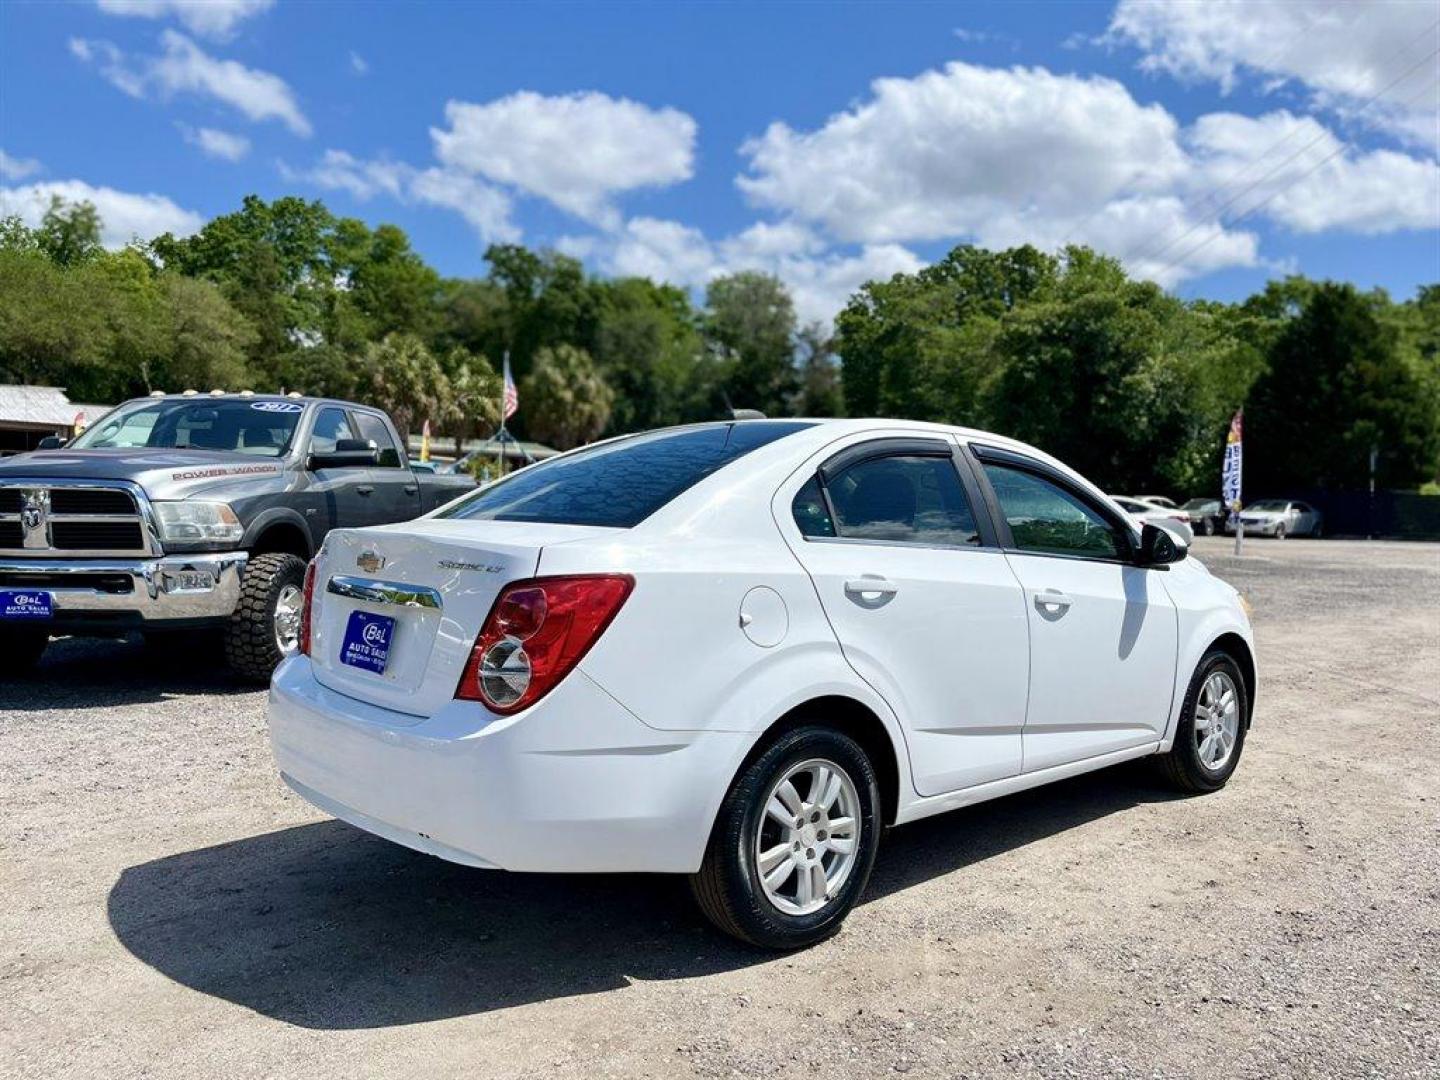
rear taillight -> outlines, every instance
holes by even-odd
[[[456,698],[480,701],[497,714],[511,714],[532,705],[564,678],[606,629],[632,591],[635,582],[629,575],[589,575],[530,579],[508,585],[498,597],[476,641],[456,693]]]
[[[313,596],[316,573],[316,560],[311,560],[307,566],[303,588],[298,644],[298,652],[302,655],[311,655],[311,620],[313,608]]]

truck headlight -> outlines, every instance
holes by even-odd
[[[166,544],[237,544],[243,534],[243,527],[231,507],[227,503],[193,500],[152,503],[160,539]]]

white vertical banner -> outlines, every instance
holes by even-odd
[[[1242,500],[1243,446],[1243,408],[1233,416],[1227,438],[1222,467],[1222,501],[1231,514],[1230,520],[1236,531],[1236,553],[1240,553],[1243,534],[1243,525],[1240,520]]]

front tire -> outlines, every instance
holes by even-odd
[[[881,824],[879,787],[874,768],[859,743],[829,728],[806,726],[782,734],[738,775],[720,808],[700,871],[691,876],[692,891],[703,913],[719,930],[748,943],[769,949],[788,950],[809,946],[835,933],[862,893],[873,866]]]
[[[1228,652],[1216,649],[1206,654],[1198,666],[1188,689],[1172,749],[1158,759],[1161,775],[1171,786],[1185,793],[1209,793],[1224,787],[1238,766],[1248,726],[1249,704],[1245,681],[1236,661]]]
[[[1275,540],[1283,540],[1286,538],[1287,532],[1285,524],[1283,522],[1277,525],[1274,535]]]
[[[1216,527],[1214,520],[1208,517],[1203,520],[1202,527],[1202,532],[1206,537],[1215,535]]]
[[[228,666],[239,678],[258,684],[267,684],[277,665],[298,648],[299,613],[306,563],[295,555],[273,553],[256,556],[248,561],[242,584],[240,600],[226,628],[225,649]]]
[[[0,675],[16,676],[27,673],[37,666],[48,644],[49,636],[47,632],[30,628],[6,628],[0,630]]]

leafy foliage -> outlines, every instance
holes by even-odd
[[[522,394],[511,431],[568,447],[608,434],[728,416],[732,408],[756,408],[770,415],[889,415],[964,424],[1026,439],[1071,463],[1111,490],[1150,490],[1182,495],[1215,491],[1226,425],[1237,407],[1247,409],[1247,493],[1365,482],[1373,446],[1381,484],[1410,487],[1435,478],[1440,447],[1440,284],[1405,301],[1296,277],[1274,282],[1241,304],[1180,301],[1085,247],[1049,254],[1027,245],[995,252],[963,244],[921,271],[863,285],[830,327],[798,324],[791,295],[776,277],[746,270],[712,279],[699,309],[686,289],[641,278],[601,279],[567,255],[506,244],[487,249],[485,278],[444,279],[413,250],[403,229],[336,217],[319,201],[250,197],[194,234],[106,252],[94,206],[54,202],[35,229],[13,218],[0,221],[0,381],[63,385],[75,400],[112,401],[158,389],[253,388],[368,398],[389,410],[400,427],[465,438],[489,435],[499,426],[500,365],[508,354]]]

